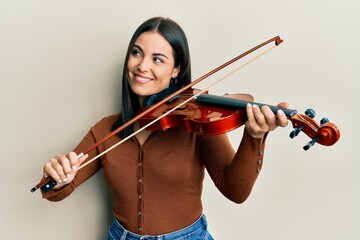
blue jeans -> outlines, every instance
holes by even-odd
[[[180,230],[166,234],[160,235],[138,235],[127,230],[114,218],[113,222],[109,229],[108,235],[106,240],[214,240],[210,234],[207,229],[207,223],[206,219],[203,214],[199,219],[189,226]]]

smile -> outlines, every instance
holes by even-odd
[[[146,83],[151,81],[152,79],[144,77],[137,75],[136,74],[134,80],[137,82],[142,83]]]

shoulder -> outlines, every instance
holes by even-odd
[[[110,133],[112,125],[116,122],[119,117],[120,114],[113,114],[115,115],[111,115],[104,117],[91,127],[91,130],[95,135],[102,134]]]
[[[103,124],[108,125],[110,124],[111,125],[119,118],[120,114],[114,114],[112,115],[111,115],[104,117],[94,125],[98,125],[100,124],[105,125]]]

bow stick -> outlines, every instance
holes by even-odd
[[[266,53],[283,42],[283,41],[278,35],[260,44],[237,56],[214,69],[180,89],[171,94],[160,101],[156,103],[142,112],[106,136],[101,140],[97,142],[90,147],[84,152],[77,155],[78,160],[90,152],[97,147],[126,128],[134,123],[142,117],[146,115],[152,111],[170,100],[176,96],[179,95],[210,76],[233,63],[266,45],[275,42],[275,46],[274,46],[256,57],[237,68],[233,71],[220,79],[184,102],[146,125],[134,132],[134,133],[123,139],[111,147],[107,149],[98,155],[87,161],[80,166],[78,170],[79,170],[113,149],[138,133],[142,131],[160,119],[164,117],[177,109],[192,99],[196,98],[199,95],[207,91],[214,85],[221,81],[238,70]],[[44,179],[29,191],[34,192],[40,188],[45,192],[50,190],[57,185],[57,182],[49,176]]]

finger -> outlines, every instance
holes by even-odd
[[[67,182],[71,175],[72,170],[70,165],[70,161],[67,156],[61,155],[60,155],[57,157],[59,165],[60,164],[62,168],[62,172],[59,174],[63,182]],[[61,171],[60,169],[59,167],[59,171]]]
[[[78,159],[79,161],[79,165],[80,165],[88,158],[88,154],[86,154],[82,156]]]
[[[55,158],[50,161],[51,165],[51,166],[57,173],[60,178],[61,182],[62,182],[66,183],[68,181],[67,176],[70,172],[71,171],[70,168],[69,160],[63,155],[57,155]]]
[[[71,169],[74,170],[76,170],[78,167],[80,163],[79,164],[79,160],[78,157],[75,152],[71,152],[67,154],[67,158],[69,159]]]
[[[276,105],[279,107],[284,108],[288,108],[289,106],[288,102],[280,102],[280,103]]]
[[[49,174],[45,171],[45,167],[44,165],[43,172],[43,178],[48,178],[49,176]]]
[[[267,125],[265,117],[262,111],[259,107],[258,105],[253,105],[253,113],[256,124],[262,129]]]
[[[44,166],[43,170],[44,174],[43,173],[44,177],[52,176],[50,177],[53,178],[57,183],[61,183],[62,181],[60,176],[57,171],[53,168],[52,163],[52,161],[57,160],[53,159],[51,160],[47,163]]]
[[[283,109],[282,111],[281,109],[277,111],[277,125],[282,127],[286,127],[288,124],[288,119],[283,111]]]
[[[249,102],[246,107],[247,119],[247,121],[245,123],[245,127],[251,130],[253,129],[253,125],[255,124],[255,118],[253,112],[252,106]]]
[[[266,125],[266,127],[264,123],[263,128],[266,130],[274,130],[277,126],[277,120],[275,115],[272,110],[271,110],[269,106],[263,106],[262,108],[261,106],[261,111],[264,117]]]
[[[249,122],[253,122],[254,120],[253,108],[251,104],[249,102],[246,107],[247,119]]]

